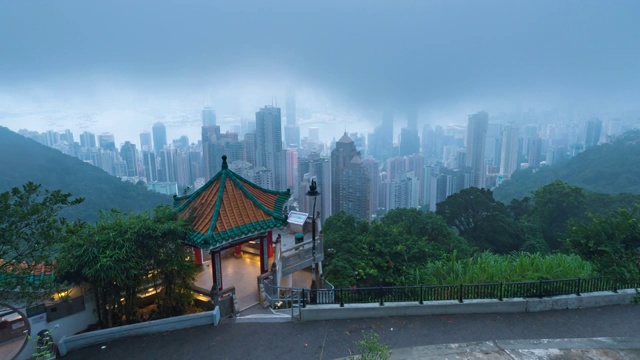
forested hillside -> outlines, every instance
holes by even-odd
[[[70,193],[75,197],[84,197],[85,201],[81,204],[64,210],[61,214],[70,219],[79,219],[89,222],[97,221],[99,210],[117,209],[123,212],[140,212],[152,209],[158,205],[171,203],[171,197],[150,191],[144,186],[130,184],[110,175],[98,168],[24,137],[0,126],[0,192],[7,191],[14,187],[19,187],[31,181],[42,186],[47,189],[58,189]]]
[[[551,166],[543,167],[535,172],[529,169],[516,171],[513,175],[511,180],[505,182],[494,191],[494,195],[497,200],[508,203],[513,199],[520,199],[530,195],[535,190],[556,180],[560,180],[574,186],[578,186],[592,192],[611,194],[625,193],[640,194],[640,141],[640,131],[632,131],[611,143],[593,147],[576,156],[567,162]]]

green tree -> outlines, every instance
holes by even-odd
[[[355,285],[362,286],[396,285],[415,284],[414,269],[425,262],[442,258],[447,253],[458,251],[465,256],[470,256],[471,248],[466,241],[452,232],[441,218],[432,213],[425,213],[415,209],[395,209],[388,212],[384,218],[369,224],[344,213],[328,218],[322,231],[326,247],[325,270],[328,280],[340,287]]]
[[[620,281],[625,281],[636,283],[640,280],[640,209],[637,205],[633,210],[621,209],[607,216],[592,216],[589,222],[575,224],[569,228],[566,242],[569,248],[583,258],[593,263],[601,275],[608,276]]]
[[[507,253],[518,249],[525,243],[526,239],[522,230],[507,207],[502,203],[495,200],[491,191],[486,189],[468,188],[450,196],[444,201],[438,204],[436,213],[444,219],[448,225],[455,228],[459,234],[481,250],[489,250],[499,253]]]
[[[155,285],[162,290],[158,299],[158,317],[172,316],[183,312],[191,299],[190,285],[195,278],[196,267],[190,259],[190,252],[184,248],[182,242],[192,229],[188,222],[177,218],[168,206],[158,206],[153,213],[131,214],[123,214],[116,210],[101,213],[101,220],[95,225],[85,225],[82,232],[68,240],[60,253],[58,265],[63,278],[79,284],[86,283],[92,288],[96,297],[99,319],[103,327],[110,327],[124,322],[128,323],[138,321],[138,310],[137,294],[143,288]]]
[[[586,199],[584,190],[580,187],[572,186],[559,180],[553,182],[540,188],[533,193],[533,213],[541,227],[542,236],[552,250],[558,249],[563,245],[561,240],[568,226],[569,220],[580,220],[584,219],[586,204]]]
[[[56,285],[51,277],[45,277],[36,282],[31,278],[38,266],[53,269],[53,259],[62,241],[74,231],[74,224],[59,216],[59,212],[64,209],[81,203],[84,199],[80,198],[72,199],[72,195],[58,190],[47,190],[36,184],[29,182],[20,188],[16,187],[9,191],[0,193],[0,293],[2,298],[22,305],[26,305],[49,297],[55,290]]]

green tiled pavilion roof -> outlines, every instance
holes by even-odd
[[[190,218],[195,231],[189,237],[188,242],[195,246],[207,250],[213,250],[234,245],[254,235],[262,233],[274,228],[285,226],[287,222],[287,218],[283,211],[284,207],[291,196],[289,191],[276,191],[263,188],[245,179],[229,169],[226,161],[227,157],[223,156],[222,169],[210,180],[206,184],[190,195],[178,197],[174,196],[174,206],[181,218]]]

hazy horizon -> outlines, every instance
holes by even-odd
[[[419,111],[422,122],[466,121],[466,114],[482,110],[492,112],[516,109],[577,109],[583,112],[637,111],[640,92],[640,35],[636,17],[640,12],[640,2],[634,1],[484,1],[326,2],[312,4],[289,1],[235,3],[202,1],[112,1],[100,4],[78,1],[8,1],[0,3],[0,37],[3,49],[0,66],[0,124],[15,130],[42,122],[46,114],[72,114],[78,116],[95,113],[100,126],[117,134],[118,128],[133,127],[132,119],[117,114],[149,113],[137,126],[160,120],[164,115],[182,111],[197,114],[204,105],[212,105],[220,116],[248,117],[262,106],[276,101],[284,108],[286,90],[294,87],[299,95],[298,106],[358,123],[379,123],[382,111],[393,110],[402,126],[407,112]]]

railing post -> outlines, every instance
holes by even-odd
[[[339,289],[340,295],[340,307],[344,307],[344,297],[343,288],[341,288]]]
[[[542,280],[539,280],[538,287],[538,296],[539,298],[543,298],[542,290],[543,286],[542,284],[543,284]]]
[[[301,292],[301,307],[304,308],[306,307],[306,302],[305,289],[303,288]]]
[[[423,297],[423,285],[420,285],[419,294],[419,304],[424,304]]]
[[[499,287],[498,299],[499,301],[503,301],[503,282],[500,282]]]
[[[577,281],[576,296],[581,296],[581,290],[580,292],[581,284],[581,278],[578,278]]]
[[[380,285],[379,290],[379,297],[380,295],[379,304],[380,306],[384,306],[383,295],[384,297],[382,288]]]
[[[463,291],[463,284],[460,284],[459,287],[458,299],[459,303],[463,303],[463,296],[464,298]]]

